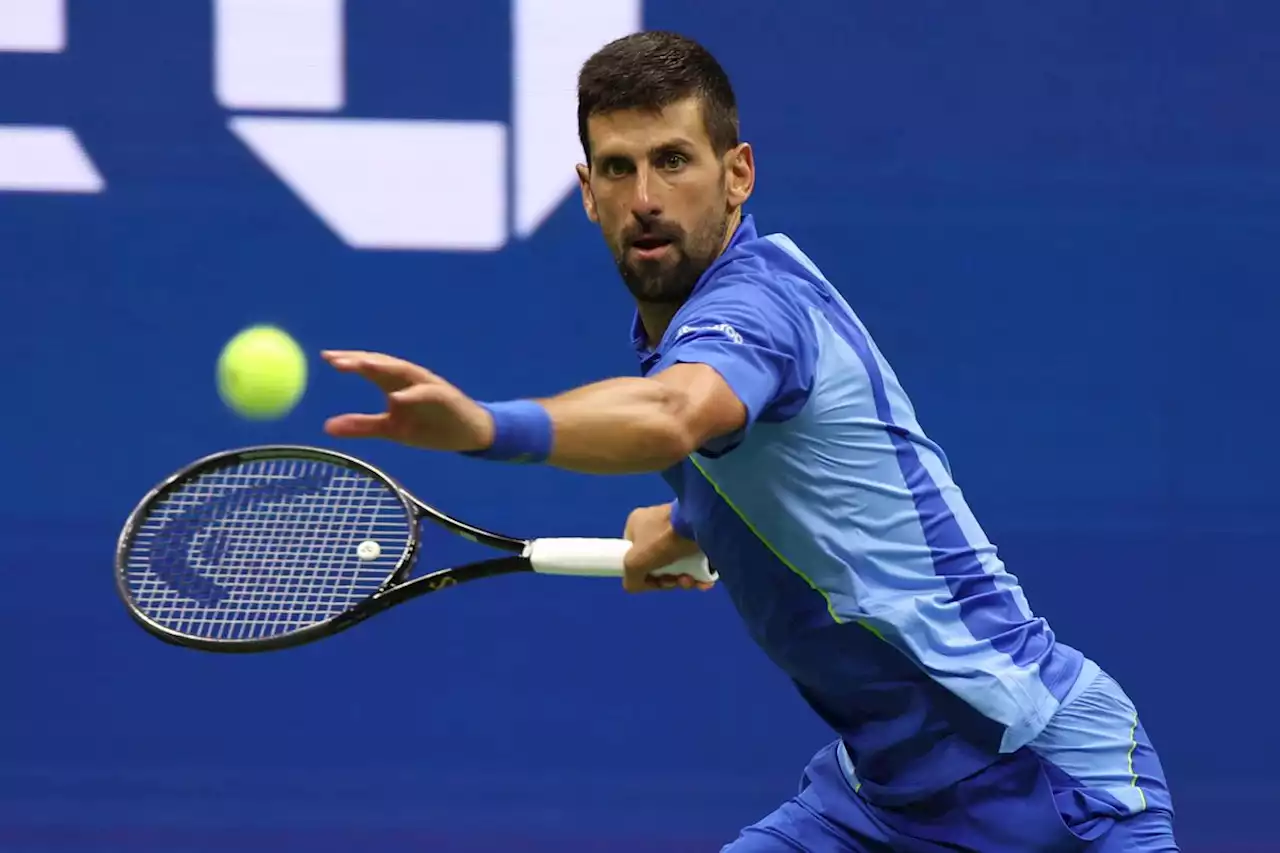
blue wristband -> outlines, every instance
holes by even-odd
[[[696,539],[693,529],[689,521],[682,514],[679,500],[677,497],[671,504],[670,522],[673,529],[677,534],[683,538],[690,540]]]
[[[549,415],[543,406],[531,400],[516,400],[496,403],[479,403],[493,417],[494,433],[492,444],[488,448],[464,453],[475,458],[518,463],[542,463],[550,456],[553,444],[553,426]]]

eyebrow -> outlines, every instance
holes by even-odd
[[[683,137],[675,137],[650,147],[646,153],[651,156],[660,152],[676,148],[691,149],[695,147],[692,141]],[[627,154],[600,152],[593,157],[594,162],[617,158],[631,159]]]
[[[680,137],[676,137],[652,148],[649,153],[656,153],[656,152],[673,148],[694,148],[694,143],[690,140]]]

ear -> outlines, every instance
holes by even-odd
[[[737,208],[745,204],[754,189],[755,175],[754,153],[749,143],[742,143],[725,154],[726,191],[728,204],[732,207]]]
[[[589,220],[594,223],[599,223],[595,200],[590,185],[590,172],[587,166],[578,163],[576,169],[581,191],[584,210]]]

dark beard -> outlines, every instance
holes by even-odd
[[[698,280],[718,256],[728,229],[728,216],[719,222],[704,228],[690,238],[673,226],[654,229],[663,237],[671,240],[671,248],[667,251],[676,253],[675,263],[643,261],[634,266],[628,262],[628,251],[632,242],[641,232],[625,237],[619,250],[614,251],[615,263],[627,288],[639,303],[677,305],[687,300]]]
[[[710,264],[710,259],[700,262],[680,249],[675,265],[662,267],[650,262],[642,262],[640,270],[627,263],[626,255],[616,258],[617,268],[629,291],[638,302],[654,304],[680,304],[688,298],[699,278]]]

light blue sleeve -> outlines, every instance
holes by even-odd
[[[766,286],[748,280],[720,285],[714,292],[695,300],[678,313],[662,342],[662,358],[650,376],[680,363],[703,363],[717,370],[747,410],[747,421],[739,431],[711,442],[703,451],[713,456],[726,453],[739,444],[757,421],[786,421],[804,406],[813,383],[817,351],[815,333],[802,308]]]

